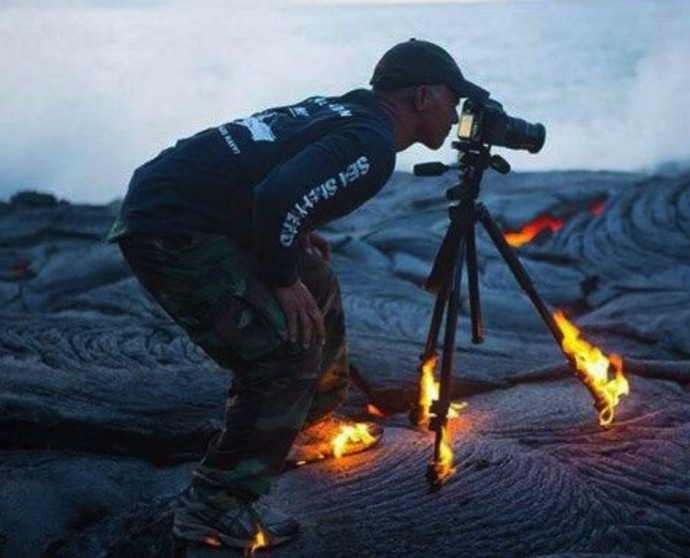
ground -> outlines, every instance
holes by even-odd
[[[544,213],[563,221],[560,230],[543,232],[517,251],[548,307],[564,309],[588,339],[607,352],[622,354],[631,389],[610,427],[600,428],[589,396],[485,233],[478,234],[481,297],[486,339],[483,345],[470,344],[467,296],[463,293],[454,356],[453,395],[469,404],[450,428],[457,471],[440,491],[431,493],[423,475],[432,456],[433,434],[410,425],[406,413],[416,393],[418,357],[424,348],[434,297],[421,289],[448,223],[444,192],[458,178],[420,179],[397,173],[379,196],[352,215],[322,231],[332,243],[347,312],[351,359],[360,377],[346,410],[366,417],[366,403],[373,403],[387,414],[378,420],[387,430],[376,451],[284,473],[272,496],[278,505],[301,520],[305,530],[299,539],[266,554],[282,558],[323,556],[490,557],[682,557],[690,546],[690,406],[690,263],[690,173],[669,169],[650,175],[596,172],[486,174],[481,197],[503,229],[514,230]],[[171,504],[221,420],[229,375],[206,359],[139,289],[115,248],[101,241],[119,205],[87,206],[58,202],[48,195],[24,194],[0,207],[0,466],[3,482],[0,503],[0,557],[170,556]],[[184,550],[189,557],[240,555],[233,551],[193,548]]]

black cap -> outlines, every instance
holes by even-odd
[[[460,97],[467,97],[475,101],[484,102],[490,97],[489,92],[465,79],[453,57],[446,51],[437,45],[423,40],[412,39],[396,45],[386,52],[375,67],[370,83],[374,87],[384,89],[392,89],[416,85],[424,85],[446,84]]]

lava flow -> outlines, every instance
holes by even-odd
[[[505,232],[504,236],[509,245],[515,247],[519,247],[531,241],[542,231],[548,229],[555,232],[561,229],[564,224],[563,220],[547,215],[541,215],[534,220],[527,224],[518,231],[514,232]]]
[[[504,237],[511,247],[519,247],[532,241],[538,234],[547,229],[554,233],[558,231],[565,225],[565,220],[553,216],[548,214],[542,214],[532,221],[523,226],[519,231],[508,231],[504,232]],[[600,215],[604,212],[605,205],[604,201],[600,200],[593,203],[590,208],[590,212],[594,215]]]
[[[595,400],[595,406],[599,412],[599,424],[606,427],[613,421],[615,409],[619,402],[621,396],[629,394],[629,384],[623,373],[623,364],[620,356],[612,354],[608,357],[598,348],[591,345],[580,337],[580,330],[565,318],[564,312],[556,311],[553,315],[557,325],[563,336],[561,343],[562,348],[577,370],[577,374],[589,389]]]

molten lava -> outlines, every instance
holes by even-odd
[[[525,225],[521,230],[513,232],[505,232],[504,236],[509,245],[515,247],[519,247],[531,241],[542,231],[548,229],[555,232],[561,229],[564,224],[563,220],[547,215],[541,215],[533,221]]]
[[[613,421],[615,409],[619,402],[621,396],[629,394],[629,384],[623,373],[623,366],[621,357],[612,353],[609,358],[598,348],[591,345],[580,337],[580,330],[565,318],[563,312],[557,310],[553,315],[557,325],[563,335],[561,344],[563,350],[577,369],[578,375],[589,389],[595,399],[595,405],[599,412],[599,423],[603,426],[609,425]]]
[[[605,201],[601,200],[600,200],[593,203],[590,208],[591,213],[595,215],[600,215],[604,212],[605,206]]]
[[[537,216],[537,218],[523,226],[519,231],[508,231],[504,233],[504,237],[510,246],[519,247],[532,241],[538,234],[547,229],[552,232],[556,232],[562,228],[565,223],[565,219],[560,219],[547,214]],[[602,214],[605,208],[605,200],[598,200],[591,204],[590,211],[592,214],[597,216]]]

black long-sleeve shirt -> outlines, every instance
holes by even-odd
[[[107,239],[112,241],[136,232],[166,236],[190,232],[225,233],[256,255],[262,275],[271,286],[287,286],[296,280],[296,241],[298,237],[325,223],[349,213],[377,193],[388,180],[394,168],[396,150],[392,120],[382,109],[376,96],[368,90],[354,90],[340,97],[312,97],[294,105],[275,108],[202,131],[191,137],[181,140],[135,171],[122,206],[120,216]]]

